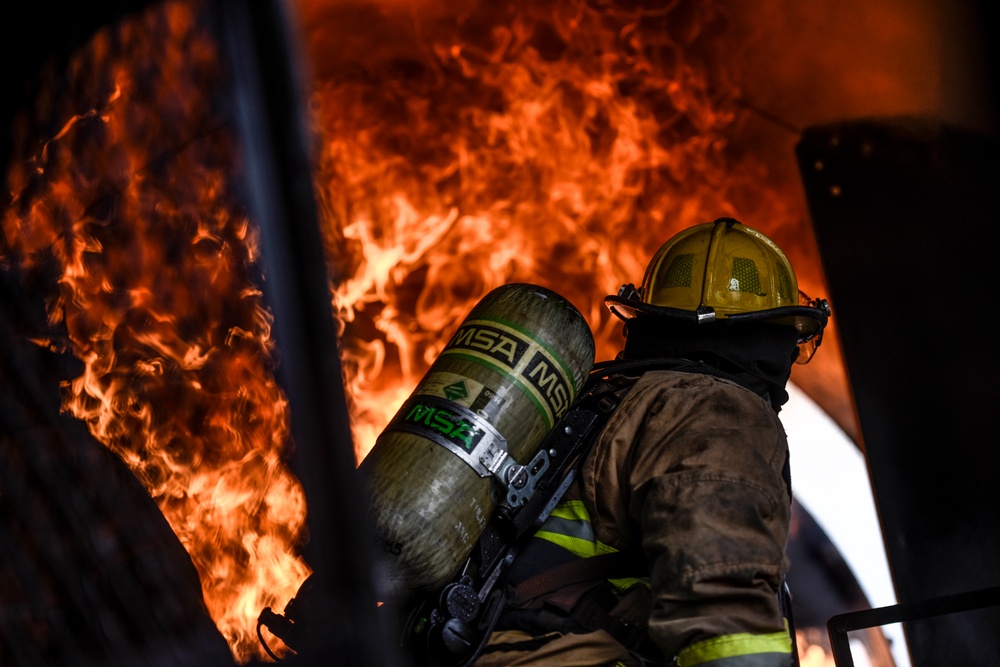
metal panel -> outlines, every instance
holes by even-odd
[[[269,273],[264,289],[275,314],[275,333],[283,356],[278,371],[292,407],[292,431],[296,445],[291,464],[302,483],[309,501],[310,539],[304,550],[315,570],[309,602],[319,617],[309,619],[315,629],[311,656],[321,655],[344,664],[395,665],[394,644],[385,641],[389,631],[376,606],[373,535],[361,481],[357,474],[322,242],[316,213],[306,127],[304,75],[293,40],[293,26],[284,3],[277,1],[248,3],[216,2],[234,76],[237,127],[246,157],[247,188],[264,242],[262,249]]]
[[[890,118],[860,120],[809,128],[797,147],[799,164],[829,287],[868,457],[868,464],[894,582],[901,604],[992,588],[1000,584],[1000,505],[996,476],[1000,460],[994,423],[1000,360],[991,347],[998,241],[994,191],[997,177],[995,140],[927,119]],[[904,625],[915,665],[983,664],[1000,654],[1000,610],[995,609],[919,620]]]

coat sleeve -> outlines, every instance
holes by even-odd
[[[790,498],[780,472],[787,456],[787,441],[777,414],[758,396],[732,383],[703,375],[661,382],[638,383],[627,414],[614,434],[621,502],[649,564],[652,605],[649,621],[650,636],[669,657],[678,656],[678,665],[722,665],[724,659],[742,656],[746,665],[765,667],[791,664],[791,641],[779,607],[777,594],[786,568],[785,547],[790,517]]]

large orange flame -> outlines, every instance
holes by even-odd
[[[469,3],[446,7],[301,2],[300,13],[316,84],[312,96],[318,155],[316,181],[335,279],[335,309],[345,326],[344,351],[359,457],[363,457],[384,424],[438,352],[459,319],[481,295],[507,281],[537,282],[564,294],[588,317],[598,341],[598,359],[611,358],[621,346],[620,325],[603,308],[602,296],[615,293],[623,281],[639,282],[650,254],[676,230],[724,215],[738,217],[772,235],[798,265],[801,287],[816,295],[825,290],[800,203],[766,183],[768,155],[742,151],[736,142],[747,114],[738,84],[740,42],[727,33],[730,17],[712,3],[674,3],[655,9],[580,1],[511,4]]]
[[[55,264],[58,278],[48,302],[53,324],[64,324],[86,371],[66,387],[64,408],[87,423],[95,437],[122,457],[148,489],[198,568],[209,612],[241,662],[260,653],[254,623],[263,606],[283,606],[310,572],[297,552],[306,513],[303,491],[283,461],[288,433],[288,406],[272,375],[271,316],[261,300],[256,231],[235,203],[232,181],[233,145],[203,92],[219,74],[214,42],[190,4],[170,3],[100,32],[69,64],[68,77],[78,89],[70,103],[54,91],[37,117],[66,119],[37,152],[30,132],[19,153],[32,157],[14,163],[8,177],[13,199],[1,222],[13,256],[27,267]],[[59,105],[82,102],[94,105],[80,114]]]

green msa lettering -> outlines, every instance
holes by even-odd
[[[439,433],[453,443],[470,452],[472,451],[484,435],[484,431],[469,421],[442,408],[415,403],[405,416],[402,421],[412,424],[423,426]]]
[[[572,392],[562,374],[555,368],[551,366],[549,361],[537,350],[522,374],[528,382],[532,384],[540,394],[544,395],[556,416],[561,416],[568,406]]]
[[[465,322],[442,352],[442,356],[452,354],[483,365],[504,375],[528,395],[549,428],[565,412],[575,395],[575,388],[572,384],[564,363],[541,343],[511,326],[498,322],[491,323],[485,320],[474,320]]]
[[[527,341],[514,337],[509,333],[493,327],[482,325],[460,327],[447,348],[462,348],[479,351],[486,354],[506,367],[512,368],[516,366],[530,345]]]

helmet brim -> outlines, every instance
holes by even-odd
[[[821,333],[828,322],[829,315],[824,309],[808,306],[788,306],[744,313],[727,314],[718,314],[714,317],[706,318],[703,313],[670,307],[651,305],[637,300],[609,294],[604,300],[605,304],[614,315],[625,321],[635,318],[660,318],[675,321],[685,321],[693,323],[708,321],[721,324],[735,324],[753,322],[760,322],[794,327],[799,333],[799,342],[808,340]]]
[[[635,298],[630,298],[613,295],[609,295],[604,298],[604,303],[614,315],[625,321],[638,317],[655,317],[681,321],[698,322],[698,316],[696,312],[677,308],[647,304]]]

